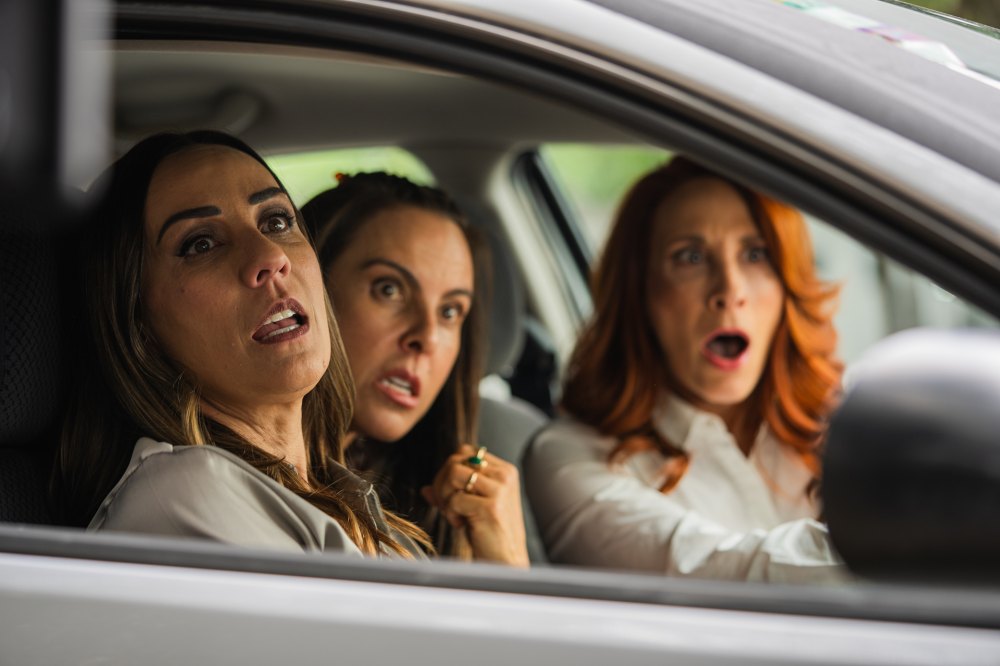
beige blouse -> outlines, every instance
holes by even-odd
[[[214,446],[177,446],[143,437],[139,439],[124,475],[101,504],[87,529],[135,532],[158,535],[200,538],[237,545],[300,552],[321,551],[363,555],[337,521],[233,454]],[[348,492],[361,493],[377,523],[420,559],[426,557],[419,547],[406,537],[387,528],[378,498],[372,486],[344,468],[337,482]]]

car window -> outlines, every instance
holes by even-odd
[[[655,147],[630,145],[550,144],[544,144],[538,151],[546,167],[560,189],[588,245],[589,255],[593,257],[603,244],[615,208],[631,184],[644,173],[666,162],[672,153]]]
[[[267,156],[266,160],[287,188],[294,203],[300,207],[317,194],[335,185],[337,173],[351,174],[360,172],[383,171],[406,178],[423,185],[434,185],[435,179],[425,164],[409,151],[397,146],[371,147],[291,153]]]
[[[924,276],[869,248],[815,216],[806,215],[813,243],[818,273],[822,278],[841,285],[838,310],[835,320],[838,332],[840,357],[849,367],[875,342],[894,332],[916,327],[998,327],[996,319],[944,289]],[[538,153],[568,209],[564,214],[583,234],[589,256],[598,257],[618,205],[632,183],[642,175],[667,161],[673,153],[657,147],[637,145],[549,144],[540,147]]]

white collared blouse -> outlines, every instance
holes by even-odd
[[[523,461],[526,490],[550,559],[561,563],[721,579],[767,581],[833,581],[846,579],[846,571],[830,545],[826,527],[815,520],[820,509],[805,491],[812,475],[798,455],[773,437],[766,425],[762,427],[748,456],[744,454],[720,417],[698,409],[678,398],[664,396],[654,413],[654,426],[669,440],[689,453],[690,465],[674,490],[662,494],[664,456],[658,451],[641,452],[613,465],[607,461],[616,441],[570,418],[561,418],[539,434]]]

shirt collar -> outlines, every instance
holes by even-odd
[[[722,418],[715,414],[702,410],[673,394],[664,392],[659,399],[652,416],[653,425],[666,439],[676,446],[688,451],[694,450],[713,441],[730,440],[734,446],[735,441]],[[711,437],[706,437],[706,433],[712,433]]]

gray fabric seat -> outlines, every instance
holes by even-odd
[[[506,401],[501,401],[491,398],[482,398],[480,407],[479,442],[487,446],[492,453],[503,459],[516,464],[521,476],[521,498],[525,524],[528,552],[532,563],[543,563],[547,561],[543,544],[526,495],[523,478],[522,456],[532,438],[548,421],[547,417],[539,410],[525,401],[513,397]]]
[[[490,321],[490,351],[486,371],[488,375],[509,376],[517,362],[524,346],[524,295],[520,277],[505,244],[495,233],[488,232],[493,264],[493,294]],[[495,455],[517,465],[523,480],[522,455],[535,433],[548,422],[547,415],[530,403],[514,396],[502,398],[483,396],[480,403],[479,441]],[[547,563],[543,545],[527,500],[522,481],[522,502],[529,555],[533,564]]]

